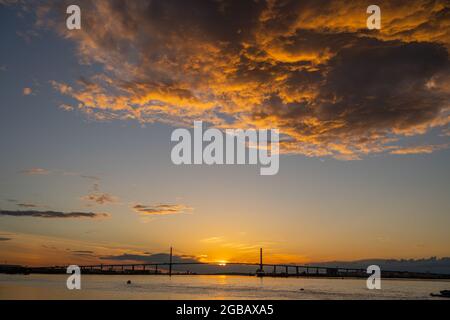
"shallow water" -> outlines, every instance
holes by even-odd
[[[404,280],[382,280],[382,288],[378,290],[367,290],[365,279],[295,278],[261,278],[246,276],[219,276],[215,275],[195,276],[189,275],[163,276],[145,275],[139,276],[117,275],[82,275],[81,290],[67,290],[66,285],[67,275],[10,275],[0,274],[0,299],[171,299],[439,299],[429,296],[432,292],[436,293],[442,290],[450,289],[450,281]],[[132,280],[131,284],[127,285],[127,280]]]

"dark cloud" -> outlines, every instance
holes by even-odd
[[[6,237],[0,237],[0,241],[8,241],[13,239]]]
[[[79,212],[72,212],[64,213],[66,212],[48,211],[36,211],[32,210],[24,211],[13,211],[0,209],[0,216],[26,217],[49,218],[104,218],[109,217],[109,214],[103,213]]]
[[[388,136],[402,135],[408,136],[427,132],[432,126],[447,122],[447,111],[450,94],[429,89],[429,83],[434,76],[450,72],[447,50],[442,45],[429,43],[408,43],[372,41],[361,41],[360,46],[344,49],[338,52],[328,63],[328,72],[323,85],[318,86],[318,97],[303,105],[293,106],[283,105],[274,112],[265,114],[269,117],[275,115],[288,128],[292,129],[306,141],[314,139],[317,146],[325,146],[338,155],[346,152],[350,155],[364,154],[377,151],[384,148],[383,144],[397,141],[397,137],[389,141]],[[314,126],[304,122],[307,118],[316,120]]]
[[[424,272],[425,273],[450,274],[450,257],[444,257],[440,258],[432,257],[431,258],[417,259],[370,259],[354,261],[338,261],[330,262],[312,263],[311,265],[328,267],[355,268],[361,268],[365,269],[371,265],[378,265],[382,270],[395,271]]]

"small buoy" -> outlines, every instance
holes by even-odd
[[[128,279],[127,284],[131,284],[131,280],[129,280]]]

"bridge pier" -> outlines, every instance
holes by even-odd
[[[263,271],[263,257],[262,248],[260,248],[260,271]]]
[[[172,274],[172,258],[173,250],[171,246],[170,249],[170,254],[169,269],[169,276],[173,275]]]

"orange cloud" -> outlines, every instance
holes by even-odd
[[[47,170],[42,168],[29,168],[31,169],[27,169],[20,171],[20,173],[28,175],[46,175],[50,174],[50,171]]]
[[[84,27],[78,32],[69,32],[63,28],[56,30],[59,34],[76,44],[80,62],[86,64],[99,63],[103,68],[102,72],[70,84],[53,81],[53,86],[62,94],[73,98],[88,118],[98,121],[121,120],[134,120],[144,123],[161,122],[177,126],[186,126],[199,119],[221,128],[252,127],[279,128],[282,135],[281,152],[342,159],[360,159],[372,153],[392,152],[391,143],[401,144],[405,137],[425,134],[436,128],[445,128],[450,122],[449,34],[448,3],[423,0],[382,2],[382,28],[379,32],[366,30],[367,1],[337,2],[274,0],[250,2],[214,1],[199,4],[181,0],[172,5],[162,1],[142,1],[117,7],[113,1],[82,1]]]
[[[138,205],[133,206],[134,211],[142,215],[149,216],[172,215],[176,214],[180,214],[189,212],[193,210],[193,208],[184,205],[176,204],[162,204],[147,206],[149,205],[136,204]]]
[[[82,200],[93,202],[100,205],[117,202],[117,198],[109,194],[105,193],[101,193],[95,192],[96,193],[92,193],[83,197],[82,196]]]
[[[32,94],[32,89],[28,87],[25,87],[23,90],[23,95],[27,96]]]
[[[439,150],[446,149],[450,146],[448,144],[445,144],[441,145],[428,145],[409,147],[405,147],[390,151],[391,154],[401,155],[422,154],[427,154],[434,153],[432,152]]]

